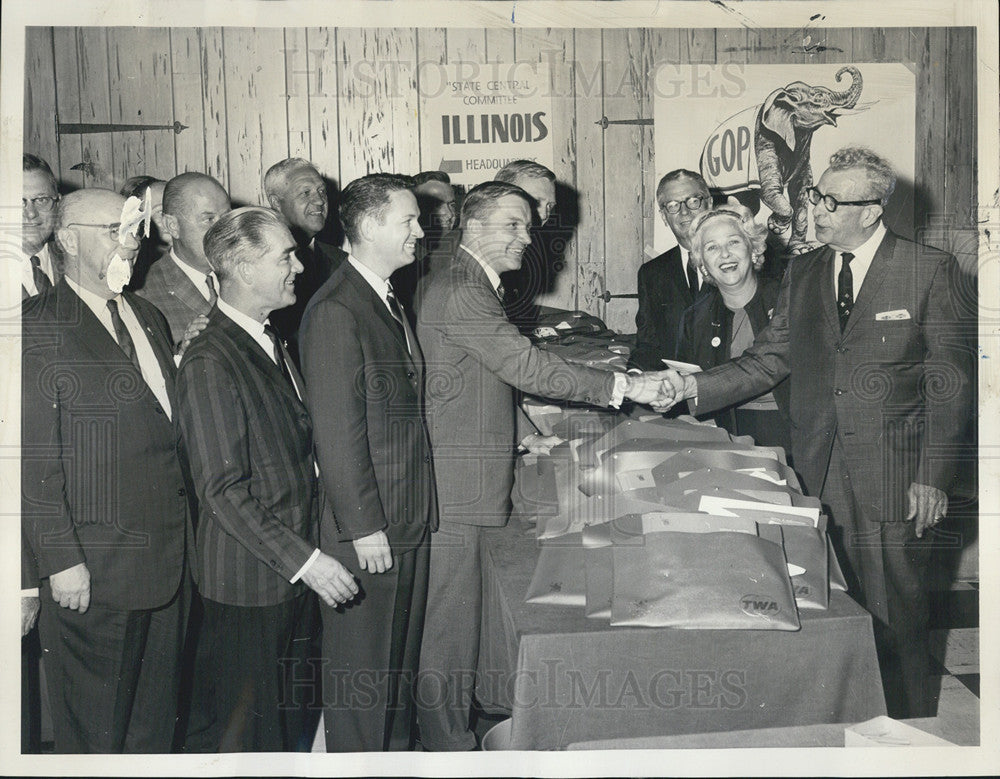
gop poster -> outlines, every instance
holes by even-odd
[[[814,245],[811,208],[804,190],[819,180],[833,151],[848,145],[864,145],[886,158],[897,169],[898,185],[886,211],[887,224],[904,236],[913,234],[915,134],[915,77],[909,66],[895,63],[726,65],[662,65],[655,74],[654,118],[656,179],[679,167],[701,172],[717,199],[732,195],[758,214],[757,219],[772,229],[772,240],[794,253]],[[656,254],[677,244],[669,229],[657,219],[654,237]]]

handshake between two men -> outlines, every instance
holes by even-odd
[[[624,395],[637,403],[650,406],[659,413],[665,413],[678,402],[696,396],[696,382],[691,375],[684,376],[674,369],[666,369],[661,371],[651,372],[631,372],[626,375],[627,384]]]

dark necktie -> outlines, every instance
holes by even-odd
[[[386,300],[390,311],[396,323],[398,329],[409,350],[409,345],[406,337],[406,333],[403,321],[404,314],[398,301],[395,295],[391,284],[387,282]]]
[[[696,297],[699,291],[698,282],[698,271],[691,262],[687,262],[687,277],[692,296]]]
[[[115,335],[119,346],[124,353],[141,373],[141,370],[136,353],[133,340],[120,315],[116,299],[111,299],[107,301],[107,306],[109,310]]]
[[[280,337],[272,325],[268,323],[263,325],[265,333],[269,338],[272,344],[272,354],[284,377],[296,392],[295,384],[292,378],[285,360]]]
[[[38,294],[41,294],[50,289],[52,285],[50,280],[40,266],[40,258],[36,255],[32,255],[30,258],[32,269],[33,280]]]
[[[838,309],[841,331],[845,329],[854,303],[853,290],[853,276],[850,267],[850,263],[854,258],[853,253],[842,253],[842,266],[838,276]]]
[[[207,273],[205,281],[209,291],[209,296],[208,300],[210,309],[214,307],[218,299],[218,295],[213,278],[211,273]]]

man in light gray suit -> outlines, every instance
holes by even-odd
[[[770,323],[743,356],[695,376],[669,375],[680,398],[696,398],[698,413],[711,412],[760,394],[789,375],[792,452],[808,493],[820,497],[831,513],[832,538],[854,597],[872,613],[889,715],[895,718],[933,716],[933,695],[929,687],[927,573],[937,525],[948,511],[948,493],[969,419],[975,374],[956,303],[956,259],[943,252],[905,240],[885,228],[882,211],[896,184],[889,163],[864,148],[846,148],[835,153],[817,186],[809,189],[817,239],[826,246],[794,258],[786,271]]]
[[[505,525],[509,512],[516,445],[514,388],[547,397],[615,407],[627,396],[640,403],[657,403],[664,399],[659,374],[627,375],[571,364],[556,355],[538,349],[507,319],[502,305],[503,289],[499,274],[520,268],[532,221],[531,200],[521,188],[493,180],[470,190],[462,206],[462,239],[452,262],[435,264],[418,294],[417,334],[427,365],[426,406],[440,510],[439,530],[432,539],[429,588],[417,694],[418,717],[422,746],[428,750],[452,751],[474,749],[476,742],[470,723],[481,614],[480,528]]]

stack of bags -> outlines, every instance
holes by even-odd
[[[798,608],[827,609],[830,588],[846,589],[829,544],[819,501],[803,495],[797,478],[781,449],[755,446],[749,437],[733,437],[721,428],[686,417],[667,419],[658,416],[616,417],[587,410],[561,410],[538,405],[527,412],[546,432],[567,440],[548,455],[525,455],[519,463],[513,497],[516,515],[533,528],[541,551],[526,601],[584,607],[588,616],[618,625],[798,630]]]
[[[608,370],[625,370],[634,337],[623,336],[607,328],[603,321],[589,313],[581,311],[564,311],[556,310],[538,317],[530,336],[539,348],[552,352],[570,362]]]

